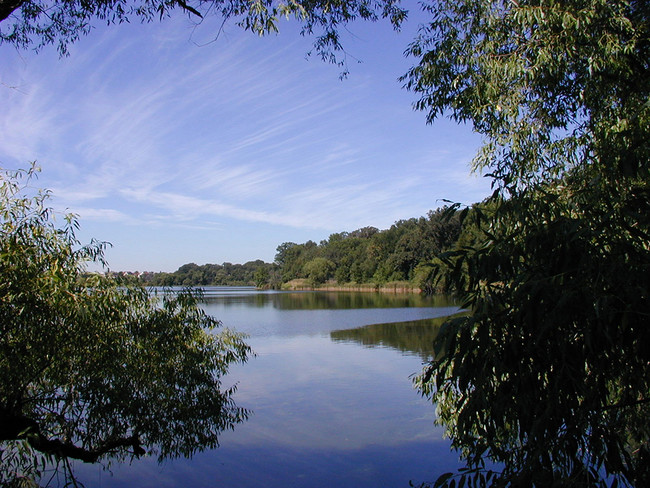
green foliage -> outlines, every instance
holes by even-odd
[[[598,484],[600,467],[610,474],[623,474],[623,479],[643,487],[647,478],[649,385],[647,316],[650,279],[650,256],[646,238],[637,238],[620,228],[612,228],[612,215],[579,198],[588,194],[567,199],[563,188],[554,185],[502,203],[490,224],[490,241],[480,247],[468,248],[444,256],[447,266],[444,276],[465,289],[465,306],[473,311],[471,316],[450,321],[439,337],[438,347],[443,356],[429,367],[419,381],[420,388],[438,403],[440,421],[446,425],[455,447],[460,449],[472,467],[481,466],[485,455],[506,465],[498,477],[502,482],[535,486]]]
[[[293,279],[305,277],[304,271],[304,267],[306,263],[317,256],[318,247],[316,243],[312,241],[308,241],[303,244],[296,244],[292,242],[287,242],[282,244],[277,247],[277,252],[275,258],[275,262],[280,268],[281,278],[283,282],[287,282]]]
[[[0,192],[0,428],[0,485],[21,477],[36,478],[46,468],[71,458],[91,462],[127,459],[153,452],[161,459],[191,455],[197,450],[217,446],[219,434],[247,418],[247,412],[233,404],[234,387],[222,388],[221,379],[230,364],[245,361],[251,351],[239,335],[226,329],[216,332],[219,322],[206,314],[198,307],[199,294],[191,291],[152,297],[146,289],[97,274],[81,279],[86,261],[102,261],[104,244],[96,243],[81,247],[75,236],[77,220],[67,215],[63,228],[56,227],[51,209],[46,207],[48,193],[29,191],[35,169],[24,172],[2,173]]]
[[[309,280],[311,284],[315,285],[324,283],[333,276],[335,264],[334,263],[322,257],[317,257],[304,264],[304,273]]]
[[[294,279],[310,278],[307,266],[316,259],[324,259],[331,263],[332,268],[325,279],[334,278],[338,284],[351,283],[371,283],[383,284],[392,281],[409,281],[413,283],[423,276],[415,271],[419,266],[432,260],[437,254],[454,246],[461,232],[460,221],[454,209],[441,208],[435,211],[431,211],[424,217],[398,221],[388,229],[381,231],[373,227],[367,227],[350,232],[343,232],[330,235],[329,239],[318,244],[310,240],[306,244],[284,243],[278,246],[275,260],[280,269],[283,281],[287,282]],[[425,284],[433,291],[429,280]]]
[[[295,18],[302,24],[302,35],[315,35],[314,48],[316,54],[324,60],[343,66],[345,62],[337,55],[343,50],[338,32],[340,27],[356,19],[375,21],[382,17],[388,19],[394,27],[398,28],[407,15],[407,11],[399,7],[397,0],[320,0],[316,2],[299,0],[141,0],[101,0],[89,2],[78,0],[0,0],[0,42],[8,43],[20,48],[34,47],[38,49],[49,44],[55,44],[61,54],[66,54],[69,45],[90,32],[96,22],[115,24],[137,19],[144,23],[168,17],[177,9],[185,13],[198,24],[207,16],[216,15],[225,20],[232,19],[242,28],[260,35],[279,32],[278,23],[283,18]]]
[[[270,276],[268,269],[262,267],[255,271],[254,275],[255,283],[258,288],[262,288],[268,284]]]
[[[448,1],[433,2],[427,6],[433,21],[423,27],[419,36],[409,49],[411,55],[421,59],[403,78],[407,87],[422,96],[415,106],[427,112],[429,120],[447,112],[456,120],[472,123],[476,130],[486,137],[486,143],[475,161],[476,166],[489,168],[499,184],[520,187],[530,182],[551,178],[576,165],[608,163],[609,156],[602,151],[610,144],[625,152],[624,144],[643,137],[649,109],[646,105],[648,45],[646,27],[648,8],[646,2],[597,0],[560,2],[539,0],[522,2],[469,0],[460,2]],[[637,163],[631,159],[625,163],[633,170]],[[640,152],[635,159],[644,160]],[[645,151],[642,146],[632,150]]]
[[[650,338],[648,330],[650,275],[650,135],[649,10],[647,2],[602,0],[493,2],[474,0],[442,1],[429,4],[431,19],[409,50],[421,60],[404,78],[408,87],[421,95],[418,105],[432,119],[445,112],[457,120],[470,122],[486,141],[474,164],[490,172],[497,191],[486,203],[470,210],[458,247],[440,256],[435,267],[436,275],[461,293],[470,314],[447,321],[437,341],[438,356],[418,379],[419,388],[438,405],[439,419],[468,464],[464,471],[443,475],[434,486],[474,485],[515,486],[606,486],[612,482],[645,487],[650,481]]]
[[[183,264],[177,271],[170,273],[159,273],[145,272],[138,275],[136,281],[151,286],[245,286],[272,287],[277,285],[276,273],[277,268],[274,264],[266,263],[261,260],[256,260],[240,264],[234,264],[226,262],[222,264],[210,264],[198,265],[194,263]],[[133,277],[125,273],[116,273],[122,277]],[[266,277],[260,281],[260,276]]]

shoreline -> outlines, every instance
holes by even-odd
[[[382,285],[369,283],[363,284],[347,284],[341,285],[328,283],[314,286],[308,283],[307,280],[294,280],[285,283],[281,286],[281,290],[292,291],[317,291],[340,292],[356,292],[379,293],[408,294],[421,294],[422,290],[417,286],[404,282],[399,282],[387,283]]]

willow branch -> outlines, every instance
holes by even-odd
[[[134,434],[130,436],[105,441],[95,448],[86,448],[77,446],[71,442],[48,438],[42,431],[40,425],[35,420],[20,414],[13,413],[9,410],[0,408],[0,441],[19,440],[26,440],[33,449],[46,454],[52,454],[60,458],[76,459],[88,463],[94,463],[105,454],[118,450],[129,449],[137,457],[146,454],[138,435]]]

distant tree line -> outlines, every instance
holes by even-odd
[[[279,288],[282,284],[298,279],[306,280],[309,285],[318,285],[328,282],[340,285],[353,283],[381,285],[390,282],[408,282],[427,291],[440,291],[440,285],[435,290],[430,280],[431,264],[440,253],[450,250],[466,239],[471,232],[461,226],[460,213],[446,206],[433,211],[429,211],[426,216],[397,221],[389,229],[381,230],[374,227],[365,227],[349,232],[334,233],[319,243],[310,240],[304,243],[286,242],[278,245],[274,263],[267,263],[261,260],[250,261],[244,264],[185,264],[176,271],[169,273],[139,273],[133,277],[150,286],[257,286],[261,288]]]
[[[261,288],[270,286],[279,287],[278,269],[277,265],[259,260],[238,264],[234,264],[227,262],[220,264],[210,264],[198,265],[194,263],[185,264],[173,272],[117,273],[137,280],[149,286],[257,286]]]

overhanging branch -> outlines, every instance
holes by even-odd
[[[70,442],[57,439],[51,439],[43,434],[39,424],[34,420],[21,414],[14,414],[5,409],[0,409],[0,441],[21,440],[26,440],[32,448],[40,452],[53,455],[62,458],[76,459],[88,463],[96,463],[101,456],[116,450],[129,449],[137,457],[146,454],[139,437],[135,434],[130,436],[105,441],[95,448],[90,449],[77,446]]]

